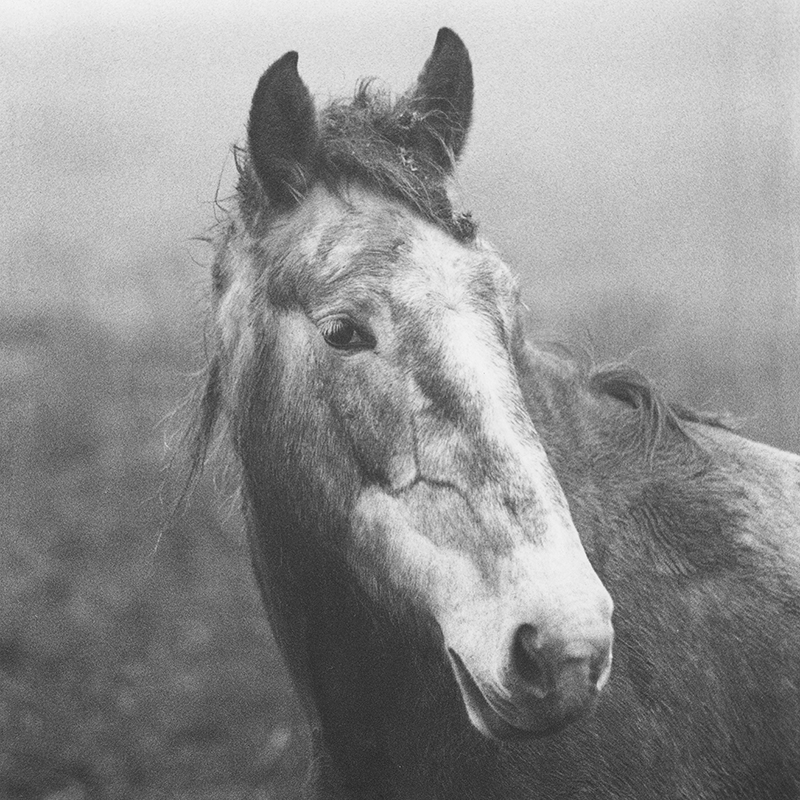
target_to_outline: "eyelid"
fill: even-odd
[[[362,325],[356,322],[350,315],[342,314],[329,316],[318,323],[320,332],[330,346],[342,350],[372,349],[375,345],[375,339],[371,332]],[[339,324],[351,329],[356,340],[346,344],[336,344],[329,339]]]
[[[347,324],[358,330],[363,330],[364,326],[360,325],[352,315],[345,313],[335,313],[333,314],[327,314],[315,321],[318,328],[322,331],[338,324]]]

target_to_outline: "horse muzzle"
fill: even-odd
[[[491,738],[503,740],[530,738],[555,733],[592,710],[599,694],[609,677],[611,665],[611,635],[607,641],[585,642],[561,649],[537,643],[537,632],[525,625],[517,634],[503,682],[479,682],[453,648],[447,650],[470,720],[477,729]]]
[[[470,663],[469,658],[461,655],[455,647],[448,646],[447,651],[469,717],[473,725],[486,736],[500,740],[524,739],[555,733],[594,709],[599,694],[608,680],[611,669],[613,634],[609,616],[608,623],[600,623],[578,635],[562,637],[528,624],[521,625],[508,639],[499,669],[481,669],[486,663],[479,653]]]

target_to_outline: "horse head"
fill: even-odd
[[[470,720],[486,736],[503,739],[551,733],[589,710],[609,676],[612,646],[612,601],[587,559],[561,487],[524,403],[517,375],[525,356],[516,281],[506,264],[476,234],[469,218],[453,213],[445,186],[465,142],[472,111],[472,69],[466,48],[453,32],[443,28],[415,86],[395,103],[364,88],[351,105],[333,104],[320,115],[297,71],[297,53],[286,53],[263,74],[253,99],[240,187],[241,214],[231,225],[215,269],[216,315],[231,425],[245,476],[245,498],[251,506],[261,497],[269,533],[304,553],[293,562],[298,575],[314,561],[340,565],[376,603],[415,610],[440,637],[443,663],[449,661]]]

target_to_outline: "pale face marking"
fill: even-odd
[[[500,338],[494,321],[482,308],[486,298],[476,296],[470,281],[476,270],[492,269],[502,277],[494,283],[505,288],[507,294],[498,293],[494,301],[506,319],[512,316],[506,305],[516,301],[514,282],[506,275],[507,269],[494,254],[465,248],[437,230],[418,221],[408,256],[409,265],[393,278],[392,296],[413,315],[413,325],[424,329],[419,339],[434,351],[442,372],[439,378],[472,411],[471,432],[442,424],[435,428],[426,422],[427,453],[419,453],[421,477],[434,480],[454,477],[449,455],[458,447],[457,439],[470,438],[477,453],[487,454],[491,451],[497,480],[492,484],[479,487],[470,484],[467,475],[454,478],[464,493],[477,491],[494,492],[496,501],[502,503],[499,495],[536,498],[541,518],[551,515],[571,524],[566,502],[527,414],[509,354]],[[427,405],[418,386],[413,401],[421,412]],[[437,475],[436,464],[442,466],[443,475]],[[427,360],[425,351],[419,359]]]

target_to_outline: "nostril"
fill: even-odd
[[[564,641],[547,637],[534,625],[522,624],[514,634],[511,662],[511,667],[521,688],[541,699],[557,694],[573,692],[580,695],[599,692],[607,682],[611,660],[611,644],[581,637]]]
[[[535,626],[524,624],[518,629],[515,635],[513,649],[513,666],[518,676],[536,696],[543,698],[548,694],[550,681],[543,660],[537,632]]]

